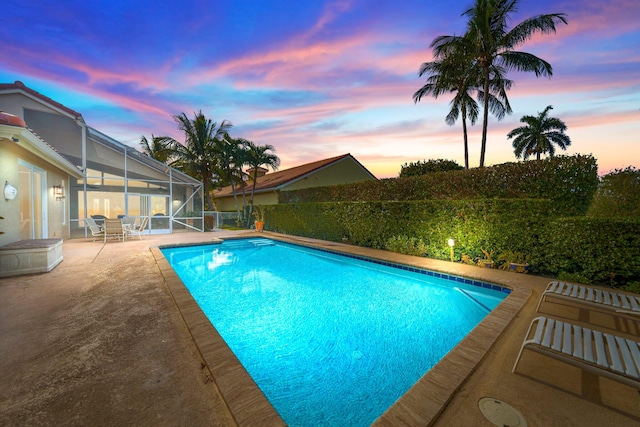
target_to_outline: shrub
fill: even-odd
[[[393,236],[387,241],[386,248],[387,250],[403,254],[418,256],[425,256],[427,253],[426,244],[420,239],[415,237],[399,236]]]
[[[635,218],[640,219],[640,170],[630,166],[625,169],[617,169],[602,177],[599,185],[587,214],[592,217],[621,219],[622,218]]]
[[[406,163],[402,165],[399,177],[404,178],[402,177],[418,176],[435,172],[442,172],[454,170],[461,170],[465,168],[454,161],[441,159],[432,159],[427,161],[420,161],[413,163]]]
[[[416,200],[522,198],[547,199],[553,201],[554,210],[564,216],[573,215],[584,215],[588,209],[598,185],[597,164],[592,156],[578,155],[574,156],[556,156],[541,160],[502,164],[491,167],[454,171],[436,172],[414,177],[387,179],[375,181],[365,181],[349,184],[280,192],[279,203],[325,202],[334,201],[403,201]]]
[[[562,273],[563,277],[578,275],[579,282],[618,287],[624,287],[627,283],[640,280],[640,258],[637,251],[640,246],[640,220],[618,220],[582,217],[580,218],[559,218],[549,222],[540,238],[539,244],[531,248],[535,253],[531,258],[536,260],[536,267],[539,273],[557,276]]]

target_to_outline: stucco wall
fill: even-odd
[[[355,182],[372,179],[370,175],[357,164],[347,157],[343,160],[318,171],[302,179],[287,185],[283,188],[283,191],[325,186],[336,185]]]
[[[328,166],[326,168],[313,172],[306,177],[293,182],[283,187],[282,191],[343,184],[373,179],[370,174],[350,158],[347,157],[341,161]],[[257,193],[254,198],[254,205],[269,205],[278,203],[278,194],[274,191],[263,193]],[[222,212],[231,211],[235,211],[235,204],[232,196],[214,198],[216,210]],[[240,193],[238,197],[241,206],[243,206]]]
[[[46,172],[47,211],[48,215],[47,225],[48,229],[48,235],[42,237],[51,238],[69,238],[68,224],[62,224],[67,215],[62,209],[68,209],[66,202],[56,201],[53,191],[53,185],[60,185],[64,181],[65,190],[68,191],[68,174],[52,166],[37,156],[24,149],[19,144],[8,139],[0,138],[0,188],[1,192],[0,201],[0,215],[5,219],[0,221],[0,231],[5,231],[0,236],[0,245],[20,240],[20,209],[18,197],[13,200],[4,200],[4,186],[5,180],[20,191],[19,184],[18,159],[38,167]]]
[[[254,205],[263,205],[278,204],[278,197],[276,191],[265,193],[258,193],[254,195]],[[235,202],[232,196],[231,197],[219,198],[215,198],[214,201],[215,209],[220,212],[231,212],[236,210]],[[241,193],[238,196],[238,202],[241,210],[243,205]],[[246,203],[249,204],[250,197],[250,193],[246,192]]]
[[[21,93],[13,93],[9,94],[3,94],[0,97],[0,110],[18,116],[24,120],[24,108],[52,113],[57,112],[54,110],[44,105],[39,101],[36,101],[29,97]]]

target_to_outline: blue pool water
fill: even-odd
[[[310,248],[263,239],[225,241],[221,244],[161,249],[164,255],[207,316],[274,407],[289,426],[367,426],[374,421],[478,324],[494,308],[506,297],[508,291],[498,288],[486,289],[459,278],[448,279],[434,276],[433,272],[415,272]]]

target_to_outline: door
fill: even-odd
[[[128,216],[146,217],[149,219],[148,226],[148,232],[152,234],[166,234],[171,232],[170,225],[169,196],[161,195],[156,195],[134,194],[129,193],[128,202]]]
[[[39,168],[21,160],[18,163],[19,171],[18,196],[20,207],[20,240],[48,238],[47,192],[46,185],[46,172]]]

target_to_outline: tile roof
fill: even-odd
[[[1,111],[0,112],[0,124],[26,128],[26,124],[23,119],[17,116]]]
[[[280,171],[266,174],[257,178],[256,192],[271,191],[276,190],[287,184],[302,178],[320,169],[349,157],[358,164],[360,164],[350,153],[330,158],[306,164]],[[232,195],[231,185],[218,190],[213,193],[213,197],[223,197]],[[361,165],[363,169],[370,173]]]
[[[75,118],[80,118],[83,116],[81,114],[42,94],[26,86],[20,81],[16,81],[13,83],[0,83],[0,92],[5,91],[21,91],[31,95],[69,114]]]

